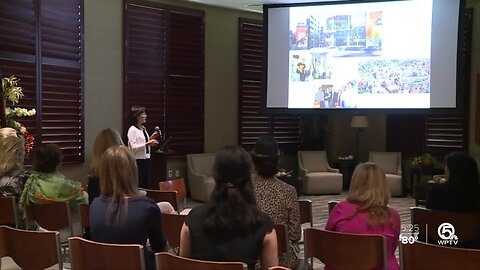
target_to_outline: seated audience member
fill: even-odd
[[[267,135],[259,137],[253,150],[252,158],[256,173],[252,180],[255,195],[258,206],[264,212],[269,215],[275,224],[284,224],[287,226],[289,242],[290,242],[289,248],[286,254],[279,257],[279,265],[285,266],[294,269],[297,267],[299,260],[296,255],[294,247],[298,248],[298,242],[301,236],[301,229],[299,213],[299,206],[295,188],[276,178],[278,170],[279,158],[279,150],[277,142],[272,136]]]
[[[180,250],[180,256],[209,261],[240,261],[246,263],[250,270],[254,269],[259,256],[264,270],[278,264],[277,245],[276,235],[271,218],[258,209],[252,187],[251,180],[251,158],[243,149],[237,146],[227,146],[219,151],[216,156],[213,168],[214,179],[216,184],[210,201],[200,206],[193,208],[188,215],[181,231]]]
[[[100,180],[100,188],[101,196],[96,198],[90,206],[90,227],[92,240],[100,242],[118,244],[139,244],[145,246],[145,258],[147,269],[155,269],[154,253],[166,250],[166,241],[163,235],[162,230],[161,213],[154,201],[140,193],[138,189],[138,177],[137,168],[134,156],[128,148],[124,146],[112,146],[106,150],[102,158],[99,172]],[[150,245],[146,246],[148,238]]]
[[[0,140],[1,138],[12,137],[17,137],[17,134],[15,129],[8,127],[4,127],[6,128],[0,128]]]
[[[80,182],[75,181],[68,179],[58,171],[61,165],[62,155],[60,148],[55,144],[42,144],[35,147],[33,158],[33,171],[30,175],[26,183],[20,199],[20,204],[24,207],[31,203],[38,204],[45,204],[50,202],[61,201],[69,202],[72,213],[71,217],[74,231],[74,235],[82,235],[78,208],[78,204],[83,203],[87,203],[88,199],[88,194],[84,191]],[[61,233],[61,240],[66,240],[68,230],[65,230],[65,234]]]
[[[395,251],[398,245],[400,230],[400,217],[397,211],[388,207],[390,195],[388,187],[386,183],[386,176],[382,169],[373,163],[364,163],[357,166],[353,174],[348,196],[346,201],[338,203],[334,208],[328,219],[325,229],[338,232],[360,234],[378,234],[382,235],[386,238],[387,248],[387,257],[388,269],[399,269],[398,261],[395,256]],[[328,265],[324,268],[328,269]]]
[[[25,170],[23,166],[24,160],[24,146],[23,141],[19,138],[13,136],[0,139],[0,196],[15,196],[17,203],[18,203],[26,182],[30,174],[29,172]],[[17,207],[18,215],[21,220],[23,220],[23,208]],[[24,228],[25,222],[18,222],[20,227]]]
[[[24,160],[24,146],[22,140],[16,137],[8,137],[0,139],[0,196],[15,196],[18,201],[23,190],[29,175],[28,171],[24,170],[23,164]]]
[[[80,182],[75,181],[68,179],[57,170],[61,167],[62,155],[60,148],[54,144],[41,144],[36,147],[34,151],[33,171],[28,179],[22,194],[21,202],[25,205],[32,203],[38,204],[47,203],[51,201],[67,201],[73,203],[87,203],[88,199],[88,194],[84,191]]]
[[[108,128],[101,131],[96,137],[93,148],[93,154],[92,159],[91,166],[88,177],[88,184],[87,189],[89,196],[89,203],[91,204],[95,198],[100,195],[99,178],[99,171],[100,167],[101,159],[105,151],[110,147],[116,145],[124,145],[120,135],[115,129]]]
[[[444,183],[433,184],[430,189],[426,198],[426,207],[430,209],[453,212],[480,212],[480,186],[478,168],[476,162],[472,157],[465,153],[457,152],[447,155],[445,162],[445,173],[447,181]]]
[[[104,153],[109,147],[113,146],[124,145],[120,135],[115,129],[108,128],[101,131],[97,136],[94,143],[93,156],[90,171],[88,177],[88,186],[87,188],[89,196],[89,203],[91,204],[95,198],[100,195],[99,178],[99,174],[101,159]],[[171,204],[167,202],[160,202],[156,204],[158,205],[162,213],[172,214],[176,212]]]

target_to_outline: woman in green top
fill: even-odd
[[[60,148],[54,144],[41,144],[36,147],[34,153],[33,171],[27,181],[20,200],[20,204],[24,207],[31,203],[38,204],[45,204],[50,202],[65,201],[70,203],[72,222],[74,224],[79,221],[78,208],[78,204],[83,203],[88,203],[88,195],[83,189],[81,183],[68,179],[58,171],[61,164],[62,156]],[[81,232],[75,233],[75,225],[74,227],[74,234],[81,234]]]

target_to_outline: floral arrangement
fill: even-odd
[[[33,148],[34,144],[34,138],[28,131],[26,127],[19,122],[14,119],[21,117],[30,117],[36,115],[36,110],[34,109],[28,110],[24,108],[14,107],[16,108],[7,107],[7,103],[11,103],[12,106],[18,103],[20,99],[24,96],[22,87],[18,86],[19,79],[14,76],[10,76],[2,79],[2,88],[3,106],[5,110],[5,122],[7,127],[10,127],[16,130],[18,135],[24,140],[25,144],[25,149],[27,156]]]
[[[411,163],[413,166],[422,167],[435,167],[437,164],[438,163],[435,157],[432,155],[428,153],[426,153],[419,156],[414,157]]]

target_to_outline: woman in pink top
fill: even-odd
[[[330,215],[325,228],[327,230],[339,232],[359,234],[378,234],[382,235],[386,238],[387,248],[387,257],[388,269],[393,270],[399,269],[398,261],[395,256],[395,251],[398,245],[400,230],[400,217],[397,211],[388,207],[390,193],[386,181],[386,176],[382,169],[375,164],[371,163],[364,163],[357,166],[353,175],[348,197],[347,200],[339,203],[335,206]]]

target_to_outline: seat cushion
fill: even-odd
[[[339,173],[321,172],[317,172],[313,173],[307,173],[306,177],[303,184],[304,186],[304,194],[337,194],[341,193],[342,189],[343,181],[343,175]]]
[[[402,196],[403,194],[402,177],[396,174],[386,174],[387,184],[389,188],[392,197],[393,196]]]

